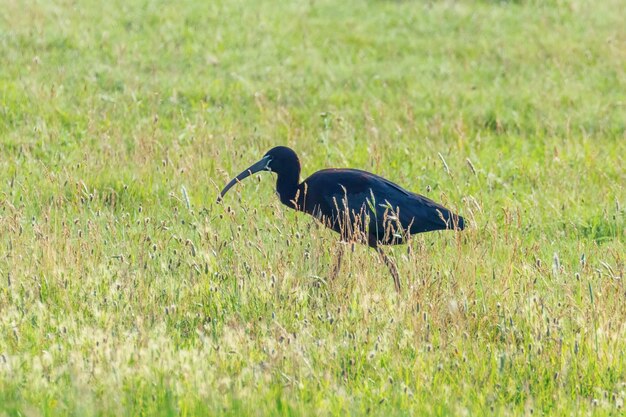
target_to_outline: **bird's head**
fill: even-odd
[[[296,182],[299,178],[300,170],[300,164],[297,154],[290,148],[282,146],[277,146],[268,151],[260,160],[249,167],[234,178],[227,184],[221,192],[218,198],[219,203],[225,194],[236,184],[251,175],[261,171],[268,171],[277,173],[278,175],[295,176]]]

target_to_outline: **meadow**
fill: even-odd
[[[294,1],[0,0],[0,416],[218,415],[301,416],[385,415],[470,416],[490,415],[623,416],[626,399],[626,231],[626,8],[621,0],[472,1],[298,0]],[[404,288],[400,296],[376,252],[364,246],[349,247],[339,277],[327,280],[337,249],[337,236],[310,217],[287,209],[275,198],[273,174],[256,174],[215,204],[220,187],[275,145],[289,145],[300,155],[304,177],[324,167],[352,167],[371,171],[453,208],[467,219],[468,229],[415,235],[409,245],[387,250],[398,264]]]

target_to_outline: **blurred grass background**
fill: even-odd
[[[626,10],[623,1],[209,1],[0,1],[0,413],[11,415],[407,415],[522,415],[536,412],[551,415],[620,415],[626,399],[624,245],[626,118]],[[323,167],[351,167],[369,170],[454,208],[472,224],[463,234],[433,233],[415,237],[409,247],[393,248],[406,289],[398,298],[386,268],[368,248],[355,247],[336,282],[326,282],[338,238],[306,216],[279,206],[270,174],[260,175],[228,195],[224,205],[214,205],[219,187],[275,145],[288,145],[300,153],[304,177]]]

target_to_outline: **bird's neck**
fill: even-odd
[[[299,199],[298,192],[298,185],[299,175],[292,176],[282,175],[279,174],[277,180],[276,186],[276,190],[279,196],[281,202],[288,207],[296,209],[298,207],[297,200]]]

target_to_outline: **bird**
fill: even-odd
[[[315,172],[300,183],[301,166],[298,156],[290,147],[278,146],[271,149],[257,162],[247,168],[227,183],[218,196],[217,203],[221,202],[228,191],[235,185],[251,175],[265,170],[276,174],[276,192],[282,204],[288,207],[311,215],[325,226],[340,234],[342,242],[353,242],[365,244],[376,250],[389,269],[393,278],[396,291],[401,292],[401,284],[397,267],[392,259],[382,250],[381,246],[405,244],[410,235],[437,230],[462,230],[466,227],[464,218],[430,199],[419,194],[411,192],[380,176],[359,169],[337,168],[325,169]],[[331,274],[333,278],[339,272],[343,250],[341,249],[335,266]]]

